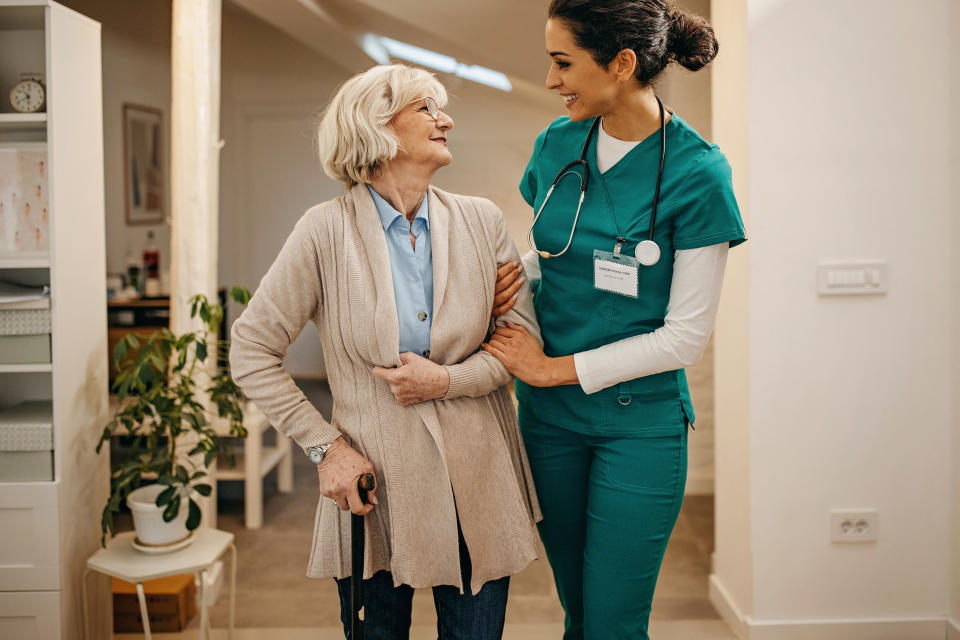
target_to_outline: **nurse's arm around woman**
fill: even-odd
[[[507,384],[511,378],[503,364],[479,348],[489,329],[497,264],[518,259],[500,211],[488,200],[448,193],[429,185],[434,173],[453,159],[446,143],[454,122],[443,110],[447,91],[430,73],[400,65],[376,67],[349,80],[335,95],[321,121],[317,140],[325,172],[348,187],[344,196],[313,207],[299,220],[232,331],[231,365],[235,380],[280,431],[295,440],[318,466],[320,493],[307,576],[337,579],[345,633],[349,619],[350,511],[365,515],[366,549],[364,575],[366,637],[391,640],[408,638],[413,588],[433,587],[440,640],[493,640],[501,637],[509,579],[537,556],[533,525],[541,516]],[[309,321],[317,326],[334,406],[329,423],[310,403],[283,367],[284,353]],[[523,289],[507,319],[538,335],[528,289]],[[369,470],[378,480],[369,505],[362,505],[356,490],[356,476]]]

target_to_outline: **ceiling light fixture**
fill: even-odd
[[[361,46],[368,56],[380,64],[388,64],[390,57],[396,58],[453,75],[481,84],[508,92],[512,90],[512,85],[506,75],[500,72],[477,65],[467,65],[450,56],[378,35],[368,33],[362,37]]]

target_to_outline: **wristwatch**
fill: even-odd
[[[326,453],[333,443],[328,444],[312,446],[307,449],[307,454],[312,462],[318,465],[323,461]]]

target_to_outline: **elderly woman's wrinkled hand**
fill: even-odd
[[[341,510],[349,510],[358,515],[367,515],[378,502],[375,494],[376,488],[369,491],[367,497],[369,504],[365,504],[361,501],[357,485],[358,478],[365,473],[374,473],[373,464],[354,449],[341,437],[336,440],[325,453],[323,461],[318,465],[319,488],[322,494],[335,502]]]
[[[443,397],[449,389],[449,373],[445,367],[408,351],[400,354],[402,366],[395,368],[374,367],[373,372],[374,377],[389,383],[391,391],[400,405],[407,406],[426,401]]]

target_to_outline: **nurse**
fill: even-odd
[[[695,418],[683,368],[699,360],[707,344],[717,311],[728,250],[746,240],[732,186],[730,166],[721,151],[658,100],[653,83],[672,61],[694,72],[713,60],[719,46],[707,21],[675,10],[666,0],[552,0],[545,32],[551,64],[546,85],[559,94],[568,112],[539,133],[519,190],[534,211],[530,251],[521,264],[507,265],[499,270],[497,314],[511,307],[524,267],[533,291],[544,347],[518,325],[498,329],[484,347],[516,375],[520,423],[544,515],[539,527],[566,615],[564,640],[648,638],[648,621],[659,568],[682,502],[686,477],[687,433]]]

